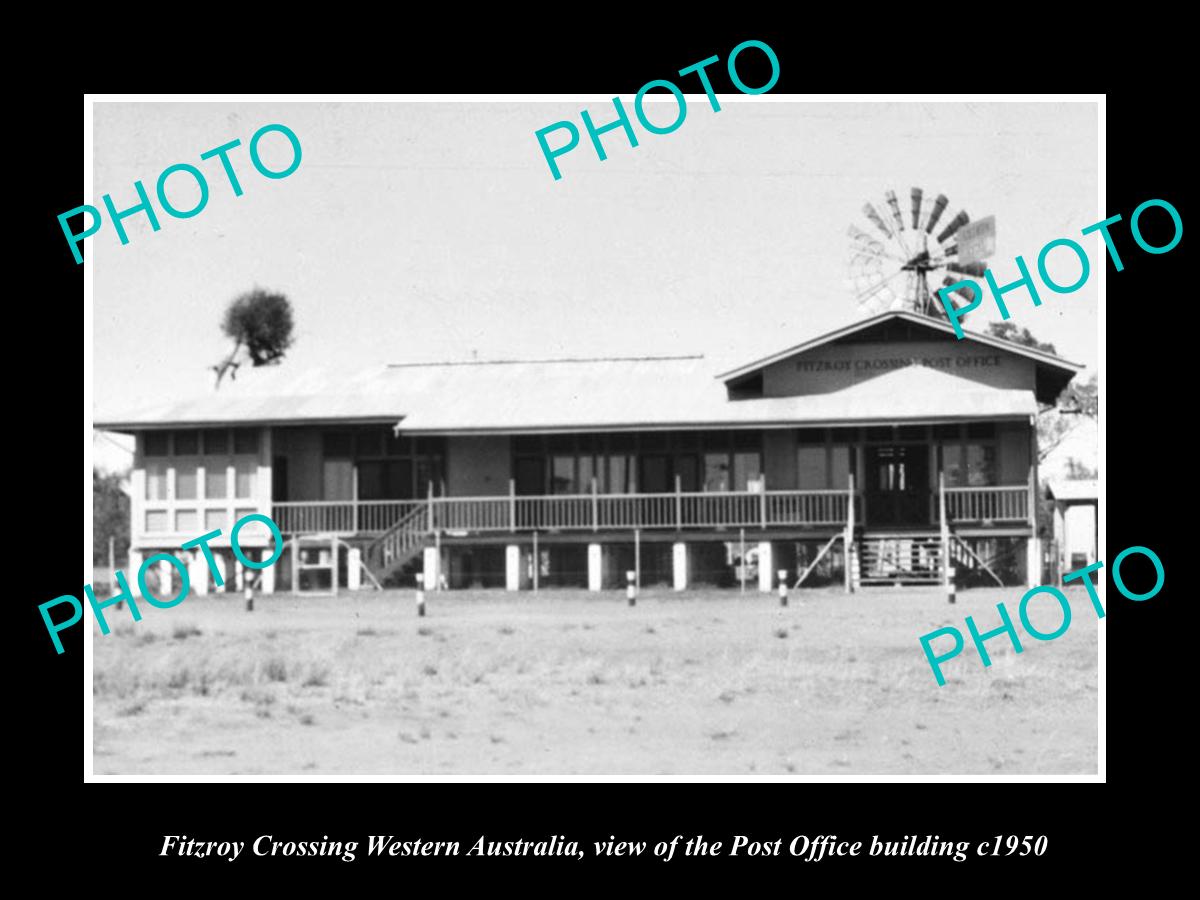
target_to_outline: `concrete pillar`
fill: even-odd
[[[136,591],[137,577],[142,565],[144,554],[137,550],[130,549],[128,556],[128,563],[126,568],[127,580],[131,586],[131,590]],[[114,572],[113,579],[113,583],[114,591],[116,588],[116,581]]]
[[[159,600],[169,600],[175,596],[175,591],[173,587],[173,574],[175,571],[175,566],[166,560],[160,560],[158,564],[159,588],[156,595]]]
[[[1026,564],[1027,568],[1026,581],[1026,587],[1031,588],[1039,586],[1041,582],[1041,562],[1040,539],[1034,535],[1027,539],[1027,557]]]
[[[687,543],[682,542],[674,542],[672,549],[673,575],[673,588],[677,591],[683,591],[688,587],[689,565],[689,555]]]
[[[190,593],[197,595],[207,595],[209,586],[209,568],[202,552],[195,551],[186,559],[190,585]]]
[[[244,591],[245,585],[245,567],[240,560],[235,559],[233,564],[235,575],[235,585],[236,591],[240,594]]]
[[[602,562],[603,558],[603,546],[597,543],[588,544],[587,555],[588,577],[588,590],[594,592],[602,590],[603,582]]]
[[[347,559],[347,589],[354,591],[361,589],[361,576],[362,552],[360,548],[353,547],[348,550]]]
[[[266,594],[273,594],[275,591],[275,583],[276,563],[264,569],[260,570],[261,576],[261,593]],[[260,551],[259,561],[264,561],[269,558],[274,551],[269,548]]]
[[[505,559],[506,563],[505,586],[506,591],[517,591],[521,590],[522,574],[522,554],[520,545],[507,545]]]
[[[774,573],[773,544],[769,541],[760,541],[758,545],[758,572],[759,590],[763,592],[769,592],[773,589]]]
[[[424,583],[426,590],[432,591],[438,589],[441,574],[440,555],[439,547],[425,547],[423,553],[423,565]]]

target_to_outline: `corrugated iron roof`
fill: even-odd
[[[266,377],[234,382],[209,395],[120,416],[98,417],[97,427],[115,430],[225,423],[264,424],[347,421],[399,421],[400,432],[425,434],[569,430],[792,425],[1018,417],[1036,413],[1036,401],[1029,390],[997,390],[927,367],[903,367],[837,392],[805,396],[729,400],[724,383],[714,378],[711,364],[702,356],[523,361],[508,360],[472,363],[379,366],[353,374],[313,371],[295,375],[282,368]]]
[[[1082,502],[1098,500],[1098,482],[1093,479],[1065,480],[1055,479],[1048,482],[1047,486],[1052,497],[1057,500]]]

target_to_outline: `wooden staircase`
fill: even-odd
[[[428,528],[428,511],[423,507],[418,507],[393,525],[366,547],[363,558],[364,563],[379,584],[384,584],[388,578],[401,571],[418,557],[430,539]]]
[[[851,575],[854,586],[869,586],[911,584],[941,584],[943,577],[943,550],[939,532],[866,533],[856,542],[851,554]]]

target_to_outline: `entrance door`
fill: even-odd
[[[927,445],[909,444],[866,447],[866,463],[868,482],[866,486],[867,503],[866,518],[869,526],[908,526],[929,524],[929,450]]]

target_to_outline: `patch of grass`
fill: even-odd
[[[356,636],[363,637],[369,637],[378,636],[379,632],[372,628],[363,628],[365,629],[360,629],[356,632]]]
[[[146,710],[147,704],[142,701],[138,701],[119,708],[117,712],[117,716],[127,717],[140,715]]]
[[[433,636],[435,633],[433,628],[422,626],[417,629],[417,633],[419,636],[426,637]]]
[[[423,674],[429,677],[437,676],[438,672],[436,667],[432,665],[426,664],[422,670]]]
[[[509,626],[505,625],[498,629],[499,634],[508,636],[514,634],[515,630]]]
[[[288,679],[288,670],[286,661],[281,657],[275,656],[267,660],[263,666],[263,674],[268,681],[275,682],[286,682]]]
[[[299,719],[300,724],[307,726],[315,725],[315,719],[313,715],[306,713],[300,716]]]
[[[774,631],[774,636],[780,639],[784,639],[788,638],[789,634],[788,630],[784,628],[781,628]]]
[[[309,673],[303,681],[302,686],[306,688],[319,687],[324,687],[328,685],[329,681],[329,667],[318,664],[314,664],[310,669]]]
[[[181,641],[191,637],[197,637],[202,635],[202,631],[197,627],[191,624],[177,625],[172,632],[172,639]]]
[[[587,683],[593,685],[603,685],[607,682],[601,673],[593,673],[588,676]]]

